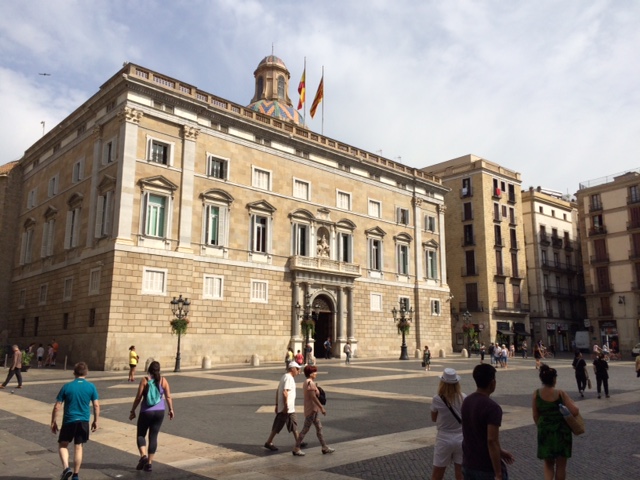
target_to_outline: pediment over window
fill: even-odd
[[[75,192],[77,193],[72,194],[67,201],[68,206],[73,207],[77,206],[78,205],[83,201],[84,197],[81,193]]]
[[[44,214],[44,217],[48,219],[54,216],[58,213],[58,210],[54,207],[49,205]]]
[[[113,177],[108,175],[104,175],[98,185],[98,192],[103,193],[114,189],[116,184],[116,179]]]
[[[409,243],[413,241],[413,240],[412,236],[404,232],[394,236],[394,240],[397,242],[402,242]]]
[[[259,201],[248,203],[246,206],[249,211],[260,211],[270,213],[276,212],[276,208],[268,202],[264,200],[259,200]]]
[[[32,217],[28,217],[25,221],[23,225],[24,228],[27,229],[34,226],[36,224],[36,220]]]
[[[425,248],[439,249],[439,243],[432,239],[426,242],[423,242],[422,246]]]
[[[336,227],[350,230],[354,230],[357,228],[355,223],[348,219],[341,219],[341,220],[337,222]]]
[[[305,209],[299,209],[289,214],[290,219],[295,219],[311,221],[315,220],[315,218],[313,214],[309,211]]]
[[[200,196],[203,200],[214,201],[225,203],[229,205],[234,201],[233,197],[225,191],[220,189],[211,189],[201,194]]]
[[[371,236],[384,237],[386,234],[385,230],[384,232],[380,227],[375,227],[365,231],[366,236]]]
[[[156,176],[144,178],[139,180],[138,183],[143,191],[146,189],[156,189],[165,190],[173,192],[178,189],[178,185],[175,184],[161,175],[160,176]]]

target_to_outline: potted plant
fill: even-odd
[[[24,349],[22,352],[22,364],[21,371],[26,373],[29,369],[34,356],[34,352],[28,352]]]

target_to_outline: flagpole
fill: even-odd
[[[307,113],[306,106],[306,55],[304,58],[304,65],[303,74],[305,77],[305,101],[303,105],[303,113],[304,117],[303,118],[304,128],[307,128],[306,119],[306,111]]]
[[[325,105],[324,96],[324,85],[323,87],[323,91],[322,110],[322,114],[321,131],[321,135],[324,135],[323,131],[324,129],[324,103]],[[324,78],[324,66],[322,66],[322,81]]]

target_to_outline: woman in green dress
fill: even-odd
[[[532,404],[533,418],[537,428],[537,457],[544,460],[544,480],[564,480],[566,476],[567,459],[571,457],[572,449],[572,433],[559,409],[559,404],[564,404],[572,415],[578,415],[579,409],[564,391],[556,389],[557,374],[556,370],[542,363],[539,375],[543,387],[533,392]]]

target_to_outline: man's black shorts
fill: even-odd
[[[75,422],[63,424],[59,434],[58,442],[65,442],[79,444],[86,443],[89,438],[89,422],[79,421],[81,422]]]

